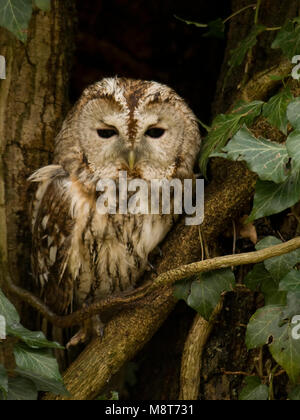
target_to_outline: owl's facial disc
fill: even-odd
[[[149,180],[153,179],[173,176],[183,161],[187,162],[185,166],[190,171],[193,166],[195,151],[200,141],[197,125],[194,122],[194,116],[173,91],[166,87],[150,82],[141,83],[127,82],[115,79],[96,86],[99,91],[99,97],[95,97],[87,102],[80,111],[79,117],[76,121],[76,130],[79,134],[79,148],[86,159],[89,170],[97,177],[110,178],[117,178],[120,171],[126,170],[129,175]]]

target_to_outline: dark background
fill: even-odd
[[[79,0],[77,4],[79,15],[77,39],[77,50],[75,54],[71,95],[72,103],[76,100],[86,86],[106,76],[123,76],[135,78],[155,80],[169,85],[185,98],[198,117],[206,123],[210,121],[210,112],[215,90],[215,86],[223,59],[225,41],[204,37],[205,29],[198,28],[192,25],[188,25],[176,19],[174,15],[189,20],[206,23],[220,17],[227,17],[230,13],[230,1],[172,0],[133,0],[85,1]]]

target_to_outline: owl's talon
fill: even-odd
[[[98,315],[97,315],[90,319],[86,321],[85,321],[83,325],[80,329],[71,339],[68,343],[66,347],[68,351],[71,347],[73,347],[82,344],[90,340],[91,338],[96,337],[103,338],[104,334],[104,325]]]

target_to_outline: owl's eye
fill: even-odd
[[[158,138],[162,137],[165,132],[165,129],[156,127],[155,128],[151,128],[146,131],[145,135],[152,138]]]
[[[117,130],[115,129],[98,129],[97,132],[100,138],[108,139],[118,134]]]

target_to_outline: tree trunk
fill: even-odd
[[[0,27],[0,54],[6,58],[7,67],[6,71],[7,79],[0,81],[0,258],[8,260],[11,273],[14,282],[30,289],[32,281],[30,274],[30,228],[28,214],[31,193],[27,179],[35,170],[51,162],[55,139],[69,106],[68,97],[69,76],[73,50],[74,20],[74,5],[72,0],[63,1],[53,0],[50,14],[34,9],[28,33],[28,42],[24,45],[9,32]],[[3,281],[0,274],[0,286]]]
[[[253,372],[256,353],[248,354],[245,344],[245,326],[257,308],[256,296],[242,291],[227,296],[224,304],[224,308],[220,316],[220,322],[214,329],[205,351],[203,361],[202,377],[205,378],[200,391],[200,398],[207,400],[215,400],[224,399],[231,400],[237,398],[244,378],[242,376],[222,374],[222,371],[237,372],[235,371]],[[253,12],[248,11],[237,19],[233,19],[230,25],[224,63],[219,80],[215,102],[213,108],[215,114],[226,111],[231,108],[236,100],[246,96],[249,101],[257,99],[266,100],[273,95],[277,85],[267,76],[263,89],[257,75],[270,69],[275,73],[282,65],[282,75],[290,72],[292,66],[284,61],[281,51],[271,49],[271,45],[275,35],[273,31],[267,32],[263,34],[253,52],[253,57],[250,64],[248,80],[246,80],[246,86],[240,86],[244,76],[244,66],[236,70],[229,80],[223,95],[222,93],[224,80],[228,68],[226,64],[229,58],[230,51],[236,47],[239,41],[248,35],[253,23]],[[269,27],[275,27],[282,26],[288,18],[299,16],[300,6],[298,0],[264,0],[259,15],[259,22]],[[232,0],[232,8],[233,12],[253,2],[249,0]],[[278,142],[278,132],[269,126],[268,136]],[[261,126],[256,127],[256,135],[265,136],[266,123]],[[240,182],[237,177],[235,182]],[[253,79],[258,81],[253,83]]]

